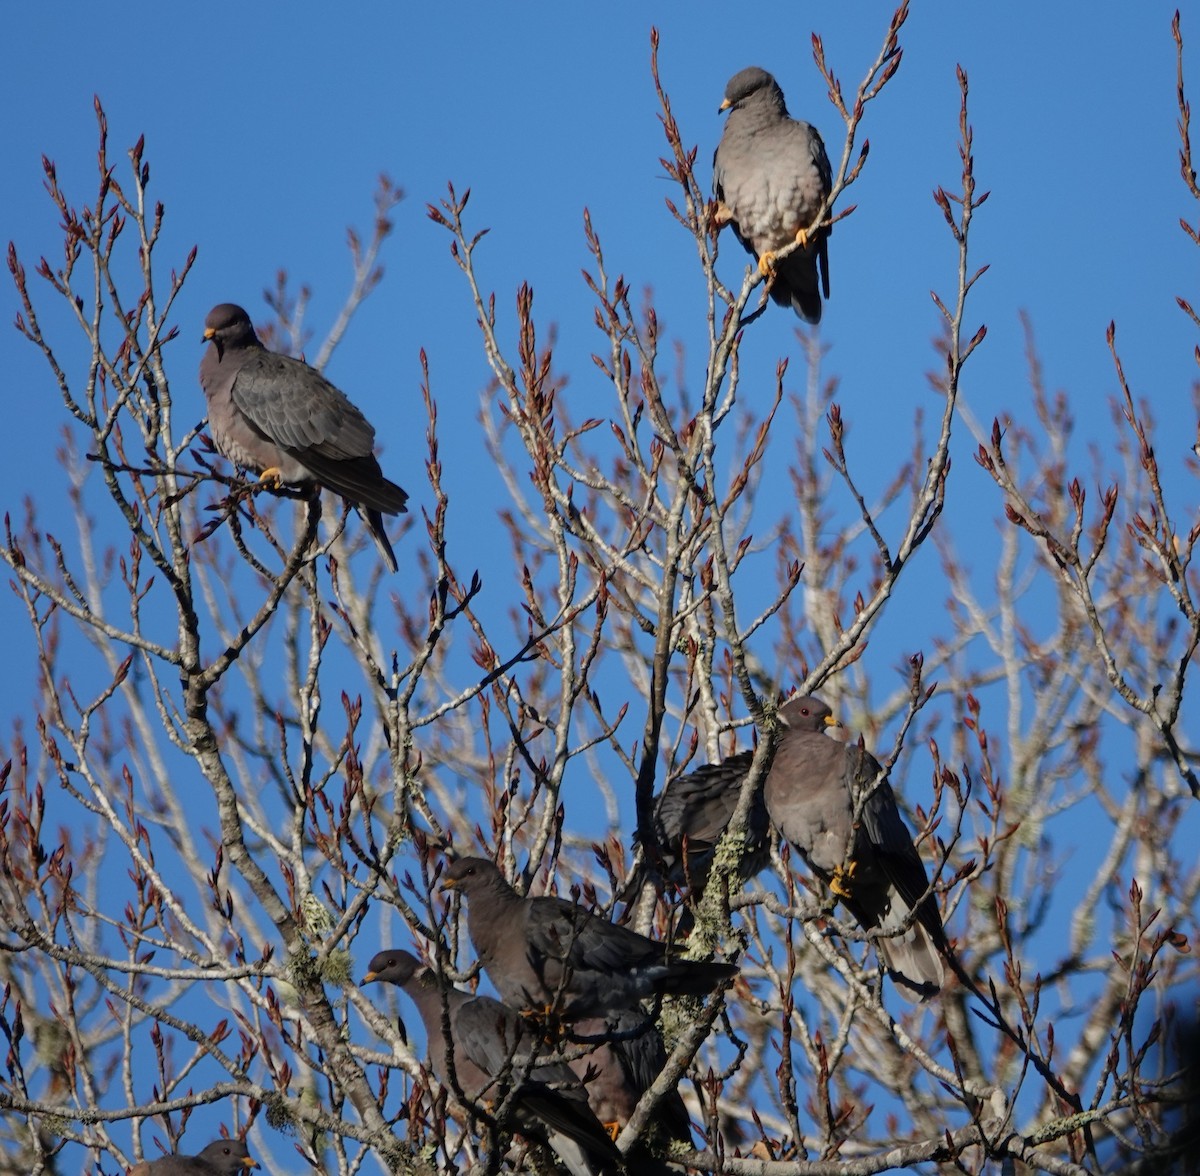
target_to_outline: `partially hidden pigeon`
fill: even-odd
[[[827,704],[811,696],[790,698],[777,712],[781,730],[764,789],[766,808],[779,833],[799,850],[807,864],[841,901],[864,929],[883,933],[873,941],[899,991],[910,999],[927,999],[939,990],[944,980],[942,953],[948,946],[936,901],[929,891],[929,878],[879,763],[866,749],[826,737],[825,728],[838,725]],[[871,788],[857,826],[854,822],[856,800]]]
[[[218,449],[234,463],[256,472],[264,482],[279,484],[315,484],[336,493],[359,510],[391,572],[398,566],[381,518],[406,511],[407,492],[384,476],[374,453],[375,430],[355,405],[322,374],[300,360],[265,349],[244,309],[228,302],[213,308],[205,320],[204,339],[208,341],[198,374],[207,402],[211,435]]]
[[[552,1012],[568,1021],[614,1013],[634,1007],[640,1000],[660,994],[705,996],[737,974],[737,965],[678,958],[667,945],[600,918],[575,903],[553,896],[523,897],[511,887],[491,860],[466,856],[451,863],[444,876],[444,886],[459,890],[467,899],[467,930],[482,964],[505,1003],[519,1011]]]
[[[749,749],[669,780],[655,802],[653,828],[655,844],[651,852],[656,856],[666,882],[686,893],[690,904],[699,904],[711,873],[717,843],[728,827],[736,809],[743,784],[749,772],[754,752]],[[770,825],[760,786],[752,798],[739,870],[740,881],[744,883],[770,863]],[[640,891],[646,871],[641,867],[627,892],[634,896]]]
[[[245,1141],[238,1139],[220,1139],[211,1143],[195,1156],[167,1155],[151,1161],[143,1161],[129,1169],[129,1176],[228,1176],[261,1166],[251,1157]]]
[[[373,957],[361,983],[388,982],[401,987],[413,1001],[425,1027],[433,1072],[442,1084],[453,1089],[455,1079],[465,1097],[499,1108],[515,1082],[512,1104],[514,1127],[524,1135],[549,1145],[573,1176],[589,1176],[621,1170],[622,1156],[588,1105],[587,1097],[574,1072],[564,1062],[541,1062],[531,1051],[537,1039],[514,1012],[489,996],[474,996],[451,986],[407,951],[386,949]],[[446,1041],[442,1013],[448,1013],[450,1042]]]
[[[720,109],[730,111],[714,159],[714,185],[718,224],[731,223],[740,243],[757,258],[761,274],[773,277],[769,291],[776,304],[791,305],[798,317],[814,325],[822,318],[822,294],[829,299],[827,240],[831,229],[826,225],[808,231],[832,189],[832,170],[822,139],[814,126],[789,117],[782,91],[772,75],[758,67],[748,67],[729,80]],[[799,240],[802,246],[776,263],[773,254]]]
[[[668,1060],[663,1038],[654,1022],[639,1011],[628,1010],[603,1018],[589,1018],[571,1023],[564,1042],[569,1062],[586,1089],[588,1100],[598,1119],[616,1136],[632,1117],[642,1097],[659,1077]],[[659,1099],[649,1123],[649,1142],[661,1151],[669,1141],[691,1148],[692,1142],[689,1116],[678,1089],[672,1088]],[[660,1170],[649,1147],[642,1145],[629,1152],[628,1161],[631,1171],[648,1172]]]

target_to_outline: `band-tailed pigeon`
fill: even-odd
[[[375,954],[361,983],[386,982],[400,986],[413,1001],[425,1027],[433,1072],[442,1083],[451,1088],[450,1061],[460,1089],[469,1099],[497,1106],[503,1102],[513,1080],[520,1082],[512,1101],[514,1127],[524,1135],[548,1144],[574,1176],[589,1176],[621,1169],[623,1157],[588,1105],[586,1094],[574,1072],[564,1063],[531,1061],[532,1035],[514,1012],[488,996],[473,996],[446,983],[407,951],[389,950]],[[443,1011],[449,1014],[450,1043],[448,1047],[443,1028]]]
[[[877,760],[863,748],[838,742],[823,735],[824,728],[838,725],[826,703],[806,696],[789,699],[777,712],[782,728],[764,789],[766,808],[778,831],[799,850],[812,870],[826,883],[864,929],[884,932],[874,943],[899,990],[909,998],[926,999],[940,989],[945,975],[941,953],[948,945],[935,899],[928,894],[929,876],[897,807],[895,796]],[[856,828],[853,823],[856,798],[874,785]],[[915,907],[917,914],[905,931],[899,931]]]
[[[262,345],[244,308],[227,302],[214,307],[205,320],[204,339],[209,342],[200,365],[199,377],[208,405],[210,431],[217,448],[235,464],[256,471],[264,482],[317,485],[336,493],[359,510],[390,570],[398,568],[381,517],[406,511],[407,492],[384,476],[373,451],[375,431],[357,407],[320,373],[300,360],[270,351]]]
[[[588,1018],[572,1023],[565,1038],[568,1062],[585,1086],[589,1103],[598,1119],[617,1135],[631,1117],[642,1097],[660,1075],[668,1058],[661,1034],[653,1021],[638,1011],[628,1010],[605,1018]],[[649,1125],[649,1132],[660,1144],[674,1140],[690,1148],[692,1144],[689,1116],[679,1091],[673,1088],[659,1099]],[[654,1165],[654,1156],[643,1146],[629,1152],[630,1170],[647,1171]]]
[[[505,1003],[521,1011],[553,1011],[567,1021],[613,1013],[634,1007],[639,1000],[658,994],[707,995],[739,971],[734,964],[677,959],[666,945],[609,922],[565,899],[549,896],[521,897],[506,881],[492,861],[467,856],[452,863],[444,875],[444,886],[458,889],[467,899],[467,927],[478,957]]]
[[[655,803],[654,822],[655,848],[665,879],[674,886],[687,892],[691,903],[700,903],[712,868],[716,846],[733,817],[754,753],[746,750],[668,781]],[[760,787],[755,793],[747,820],[745,846],[738,866],[743,883],[763,869],[770,862],[770,824]],[[640,891],[646,871],[640,867],[627,893],[634,896]]]
[[[718,202],[717,222],[730,222],[741,244],[756,257],[763,276],[775,275],[769,292],[775,303],[792,306],[798,316],[811,324],[819,323],[822,311],[821,293],[829,299],[827,244],[829,226],[808,230],[832,189],[832,169],[819,133],[807,123],[789,118],[782,91],[771,74],[758,67],[748,67],[730,78],[720,110],[730,110],[714,159],[714,193]],[[802,246],[777,263],[774,253],[799,240]]]
[[[143,1161],[130,1168],[128,1176],[231,1176],[244,1170],[261,1167],[250,1155],[247,1145],[240,1139],[220,1139],[211,1143],[195,1156],[168,1155],[152,1161]]]

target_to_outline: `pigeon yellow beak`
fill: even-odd
[[[718,109],[718,113],[723,112],[728,109],[732,106],[732,104],[729,99],[724,99],[721,103]]]
[[[360,986],[373,982],[377,979],[377,973],[373,971],[368,971],[363,977],[360,982]]]
[[[216,332],[214,328],[206,328],[203,333],[203,340],[206,341],[211,340],[215,336]]]
[[[441,885],[443,889],[453,890],[457,888],[459,882],[455,879],[449,878],[443,878]]]
[[[823,719],[824,723],[827,727],[836,728],[842,727],[842,723],[832,715],[828,715]]]

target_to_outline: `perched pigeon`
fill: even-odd
[[[401,987],[413,1001],[425,1027],[434,1074],[451,1089],[450,1061],[459,1087],[468,1098],[497,1106],[503,1103],[512,1081],[519,1082],[513,1101],[513,1122],[519,1132],[549,1145],[574,1176],[589,1176],[621,1169],[623,1157],[589,1107],[587,1097],[574,1072],[564,1062],[540,1063],[529,1054],[534,1042],[518,1016],[493,998],[471,995],[445,983],[407,951],[391,950],[375,954],[361,983],[388,982]],[[452,1049],[446,1043],[443,1024],[443,1012],[448,1013]]]
[[[129,1176],[231,1176],[244,1170],[261,1167],[251,1157],[245,1142],[239,1139],[219,1139],[208,1145],[196,1156],[170,1155],[151,1161],[144,1161],[129,1168]]]
[[[384,476],[373,451],[375,430],[348,398],[313,368],[299,360],[267,350],[260,341],[244,308],[226,302],[215,307],[206,317],[204,337],[209,343],[201,362],[199,378],[207,401],[211,434],[218,449],[234,463],[257,472],[261,480],[292,484],[315,484],[336,493],[359,509],[390,570],[397,571],[397,563],[383,526],[382,515],[405,512],[407,493]]]
[[[777,304],[792,306],[798,316],[813,325],[820,321],[822,310],[821,294],[829,298],[827,248],[828,226],[807,232],[832,189],[832,169],[819,133],[807,123],[789,118],[783,94],[772,75],[756,66],[739,71],[728,83],[720,110],[730,110],[714,159],[714,193],[718,202],[717,222],[731,222],[741,244],[757,257],[760,271],[765,276],[775,273],[770,295]],[[799,239],[803,245],[778,263],[772,255]]]
[[[864,929],[884,932],[874,943],[899,990],[909,998],[926,999],[940,989],[945,975],[941,953],[948,945],[934,896],[922,897],[930,886],[926,869],[900,814],[888,780],[881,779],[864,806],[858,828],[852,824],[856,798],[879,778],[883,770],[877,760],[865,749],[827,738],[823,728],[838,725],[826,704],[813,697],[795,697],[779,709],[781,731],[764,789],[766,808],[780,834],[795,845],[814,872],[830,887]],[[915,907],[917,915],[905,931],[899,931]]]
[[[589,1018],[572,1023],[565,1038],[570,1065],[585,1086],[588,1100],[598,1119],[617,1135],[632,1116],[643,1095],[658,1078],[668,1059],[662,1036],[653,1021],[640,1012],[628,1010],[605,1018]],[[692,1147],[690,1120],[679,1090],[671,1089],[658,1101],[650,1122],[650,1133],[661,1144],[670,1141]],[[643,1146],[631,1151],[628,1159],[631,1171],[646,1172],[656,1170],[654,1156]]]
[[[444,886],[460,890],[467,899],[468,932],[481,962],[505,1003],[518,1010],[553,1010],[567,1021],[630,1010],[639,1000],[658,994],[706,995],[739,971],[733,964],[677,959],[665,944],[610,923],[567,900],[549,896],[522,898],[506,881],[492,861],[467,856],[452,863],[444,875]]]
[[[698,904],[703,895],[713,863],[716,846],[733,817],[754,753],[745,751],[670,780],[656,800],[654,816],[655,849],[666,881],[687,893],[691,903]],[[770,824],[760,788],[754,795],[747,821],[746,839],[739,871],[743,883],[760,871],[770,862]],[[641,868],[626,893],[634,896],[639,892],[646,872]]]

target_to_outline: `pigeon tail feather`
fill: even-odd
[[[816,258],[808,255],[802,250],[797,250],[796,254],[786,258],[777,264],[771,292],[772,299],[778,304],[791,307],[802,320],[816,326],[822,318],[822,301],[819,290]]]
[[[927,929],[921,923],[916,923],[901,936],[878,939],[876,944],[886,967],[899,993],[910,1001],[925,1001],[941,990],[945,975],[942,958]]]
[[[739,970],[737,965],[713,961],[673,960],[666,965],[665,980],[661,987],[661,991],[673,994],[706,997],[719,985],[737,975]]]
[[[378,510],[357,508],[362,515],[369,531],[383,559],[392,573],[396,573],[398,569],[398,563],[385,530],[382,515]]]

